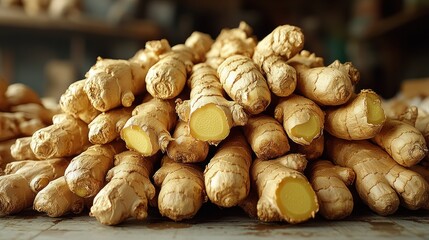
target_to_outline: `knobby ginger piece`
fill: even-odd
[[[175,221],[180,221],[186,219],[190,219],[195,216],[195,215],[201,207],[203,203],[207,201],[207,197],[205,193],[203,170],[196,165],[175,162],[167,156],[163,156],[161,168],[153,175],[155,185],[160,188],[158,196],[158,208],[162,216],[165,216]]]
[[[40,159],[44,159],[73,156],[78,154],[85,150],[90,144],[88,137],[88,127],[86,123],[67,114],[58,114],[53,117],[53,125],[40,129],[33,134],[30,146],[35,155]]]
[[[7,165],[5,171],[6,175],[0,176],[0,216],[3,216],[17,213],[32,206],[36,193],[43,189],[51,181],[62,176],[69,162],[67,159],[58,158],[41,161],[35,161],[29,160],[12,162]]]
[[[121,137],[125,142],[128,149],[136,151],[145,156],[151,156],[155,154],[160,150],[165,152],[169,142],[172,140],[170,132],[174,127],[177,120],[177,116],[175,112],[174,104],[174,100],[164,100],[147,96],[144,101],[133,110],[132,117],[128,119],[120,133]]]
[[[158,159],[157,155],[150,157],[144,157],[138,153],[133,151],[125,151],[115,156],[115,166],[108,173],[105,180],[108,182],[94,198],[93,205],[90,210],[90,216],[94,217],[101,223],[107,225],[115,225],[120,223],[129,218],[133,217],[139,220],[143,220],[147,218],[148,201],[152,200],[155,196],[155,188],[149,179],[153,172],[153,168]]]
[[[300,154],[288,154],[279,158],[266,161],[257,159],[253,163],[251,169],[251,175],[254,182],[259,199],[257,203],[257,213],[258,219],[265,222],[282,221],[286,221],[290,223],[300,223],[306,221],[311,218],[314,218],[319,209],[317,196],[308,180],[302,172],[305,167],[307,162],[304,156]]]
[[[65,92],[61,96],[59,102],[62,111],[71,115],[76,118],[78,118],[88,124],[98,115],[100,114],[100,111],[93,107],[84,89],[87,80],[80,80],[75,82],[71,84]]]
[[[309,145],[315,139],[316,139],[323,134],[324,122],[324,113],[319,106],[309,99],[295,94],[293,94],[288,97],[280,99],[280,100],[275,109],[274,116],[276,120],[283,124],[283,126],[289,138],[294,142],[303,145]]]
[[[420,175],[399,165],[382,149],[366,140],[352,141],[332,137],[327,140],[325,147],[327,155],[335,164],[353,169],[356,175],[355,187],[360,197],[368,207],[378,214],[384,216],[395,213],[400,204],[409,209],[418,209],[422,207],[427,203],[429,196],[429,186]]]
[[[31,88],[27,85],[20,83],[14,83],[9,85],[5,93],[9,106],[15,106],[30,103],[34,103],[42,105],[41,99],[40,98],[38,94]]]
[[[265,115],[259,115],[250,117],[247,124],[243,127],[246,138],[256,156],[261,159],[272,159],[283,155],[290,150],[288,139],[284,129],[281,124],[272,117]]]
[[[386,120],[380,97],[374,92],[370,90],[362,90],[355,99],[348,103],[337,107],[328,108],[325,112],[326,113],[325,124],[325,129],[332,135],[336,137],[348,140],[359,140],[370,139],[380,132]]]
[[[228,137],[222,143],[217,149],[216,153],[210,160],[204,172],[204,177],[206,192],[211,202],[222,207],[231,207],[237,205],[246,198],[250,190],[250,178],[249,171],[252,160],[252,154],[251,149],[242,133],[235,128]]]
[[[324,139],[324,135],[320,135],[319,137],[315,139],[308,145],[302,145],[292,142],[291,147],[291,152],[294,152],[299,153],[305,155],[306,160],[313,160],[317,159],[323,155],[325,142]]]
[[[169,157],[176,162],[190,163],[201,162],[205,160],[208,154],[209,150],[209,143],[196,139],[190,134],[189,125],[183,121],[179,121],[177,124],[173,134],[173,140],[169,142],[166,152]]]
[[[67,183],[70,190],[79,197],[87,198],[95,196],[101,189],[104,185],[105,181],[105,176],[108,170],[112,168],[114,159],[114,155],[119,153],[126,149],[122,141],[117,141],[109,144],[101,145],[93,145],[77,156],[72,159],[64,174]]]
[[[220,81],[225,91],[234,101],[243,106],[246,111],[250,114],[258,114],[263,112],[267,108],[271,101],[271,93],[268,87],[267,82],[255,63],[249,57],[241,55],[234,55],[227,58],[221,63],[217,69]]]
[[[34,200],[33,207],[36,211],[40,212],[44,212],[50,217],[60,217],[65,215],[69,213],[78,214],[82,212],[85,206],[85,202],[84,198],[78,196],[71,191],[68,186],[64,176],[56,179],[50,182],[45,188],[38,192]]]
[[[228,136],[232,127],[246,125],[248,117],[242,106],[234,101],[229,101],[225,99],[223,89],[215,69],[204,63],[194,65],[192,73],[188,81],[188,85],[191,89],[190,96],[190,100],[181,101],[179,99],[176,104],[176,112],[181,120],[188,123],[190,134],[195,138],[199,140],[208,142],[210,144],[216,145]]]
[[[12,157],[16,160],[36,160],[38,159],[36,155],[34,153],[31,148],[31,143],[32,137],[23,137],[15,140],[14,144],[10,146],[10,153]]]
[[[348,188],[350,186],[354,183],[355,177],[354,171],[350,168],[338,166],[327,160],[318,160],[309,166],[309,179],[312,186],[315,191],[318,198],[320,210],[319,212],[324,218],[332,220],[344,219],[352,213],[354,205],[352,194]]]

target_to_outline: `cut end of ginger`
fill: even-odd
[[[126,142],[127,148],[134,150],[140,153],[145,156],[151,155],[152,151],[152,147],[149,135],[139,127],[137,126],[129,126],[131,127],[124,128],[122,131],[122,139]]]
[[[367,122],[370,124],[378,125],[383,123],[385,120],[385,116],[383,108],[382,108],[380,99],[374,94],[368,92],[367,97],[366,105],[367,109]]]
[[[318,137],[320,133],[320,122],[317,116],[311,115],[308,121],[304,123],[300,124],[296,126],[291,129],[291,134],[296,138],[303,138],[307,143],[311,143],[314,139]]]
[[[199,140],[204,141],[219,141],[225,139],[229,135],[230,129],[228,122],[228,119],[224,112],[221,108],[214,104],[208,104],[194,111],[190,119],[190,132],[193,137]]]
[[[305,178],[298,178],[290,177],[284,179],[280,184],[277,190],[276,195],[277,196],[276,201],[282,216],[290,223],[297,223],[305,221],[315,216],[315,215],[318,210],[318,205],[316,195],[310,184],[306,180]]]

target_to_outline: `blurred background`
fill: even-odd
[[[195,30],[205,32],[215,38],[223,28],[236,28],[241,20],[245,21],[252,27],[257,38],[261,39],[278,25],[287,24],[296,25],[303,30],[305,37],[305,48],[324,58],[326,66],[338,58],[341,62],[350,61],[361,71],[361,81],[358,88],[372,88],[384,98],[391,98],[398,92],[402,81],[429,78],[429,0],[334,0],[330,1],[316,0],[266,0],[262,1],[252,0],[184,0],[180,1],[166,0],[0,0],[0,75],[10,82],[23,82],[35,89],[41,96],[59,98],[71,82],[84,78],[85,73],[95,63],[96,57],[128,59],[149,40],[167,38],[171,45],[181,43]]]

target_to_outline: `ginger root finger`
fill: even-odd
[[[130,108],[119,108],[110,110],[106,112],[100,114],[91,121],[88,126],[89,130],[88,137],[90,142],[94,144],[106,144],[111,142],[116,139],[120,138],[120,132],[128,119],[132,116],[132,112],[133,108],[129,107]]]

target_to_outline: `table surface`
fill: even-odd
[[[409,211],[401,208],[393,215],[386,217],[376,215],[364,207],[357,210],[347,219],[339,221],[330,221],[317,217],[305,223],[294,225],[286,223],[264,223],[248,217],[238,208],[222,209],[206,204],[193,219],[180,222],[174,222],[162,217],[154,210],[149,211],[150,217],[146,221],[129,220],[117,226],[105,226],[88,216],[88,211],[77,216],[71,215],[60,218],[49,218],[43,214],[28,210],[13,216],[0,218],[0,239],[33,239],[37,240],[44,239],[89,239],[93,240],[104,239],[154,239],[184,239],[188,240],[197,239],[243,239],[247,240],[260,239],[373,239],[429,239],[429,211],[425,210]]]

